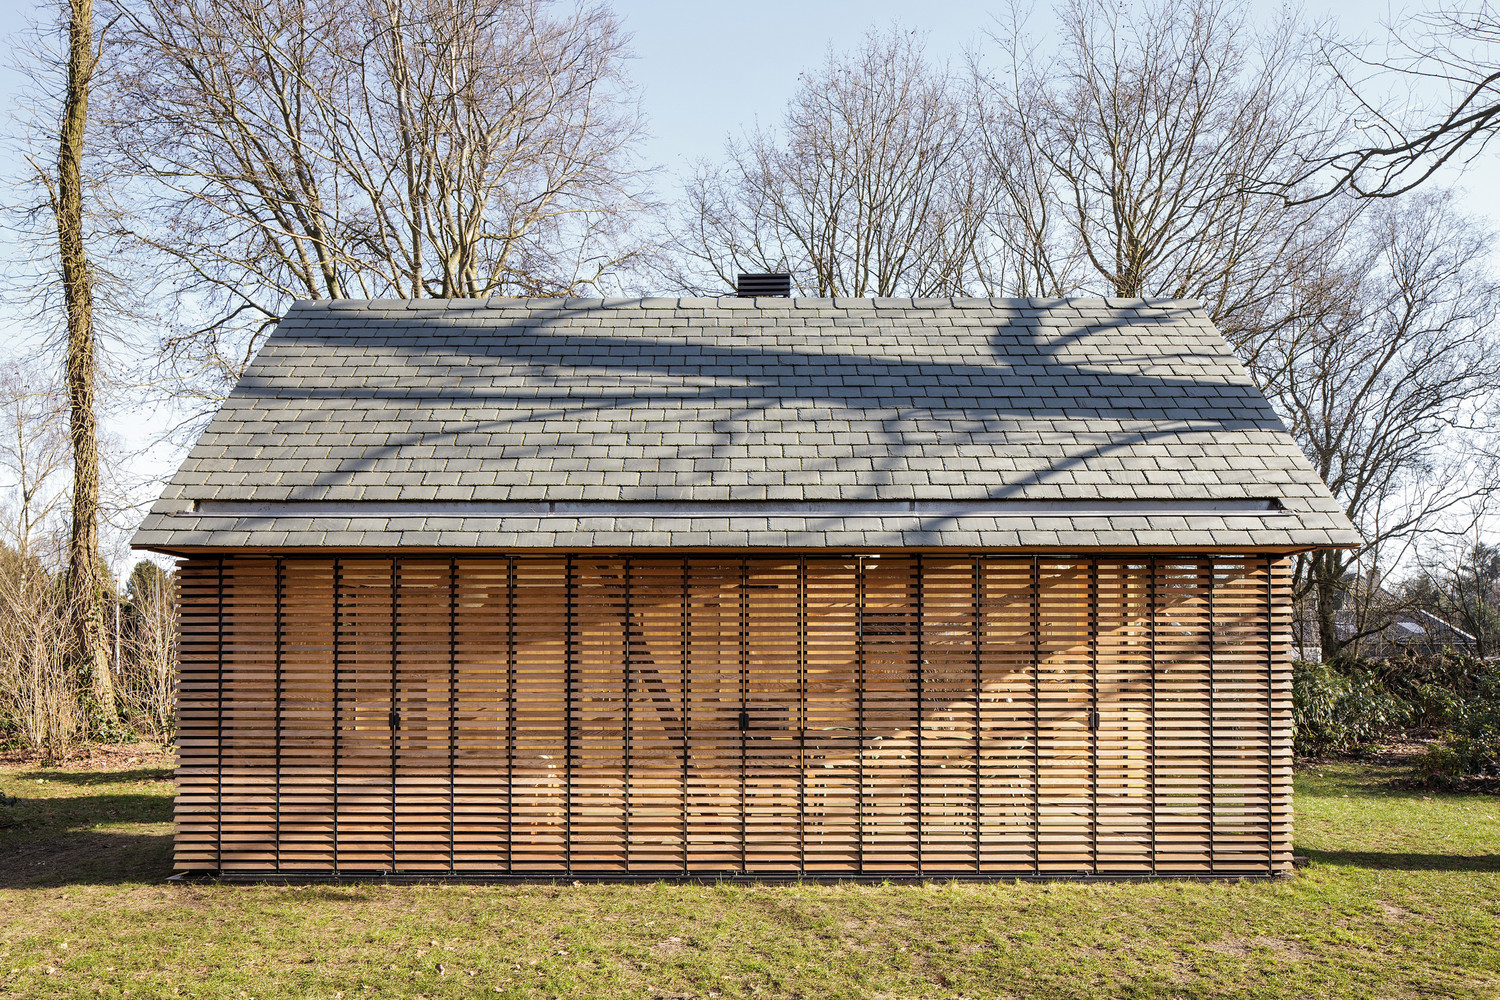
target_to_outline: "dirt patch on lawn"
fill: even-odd
[[[697,943],[690,939],[686,939],[676,936],[670,936],[655,943],[651,950],[658,958],[673,958],[692,951],[698,947]]]
[[[1381,911],[1387,919],[1397,922],[1404,922],[1415,915],[1404,907],[1382,900],[1377,903]]]

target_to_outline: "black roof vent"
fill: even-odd
[[[762,273],[750,274],[742,273],[738,275],[737,290],[737,297],[791,297],[791,275],[787,273]]]

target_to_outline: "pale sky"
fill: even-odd
[[[630,74],[639,86],[652,137],[643,151],[646,162],[664,168],[657,181],[658,196],[666,201],[678,196],[678,178],[696,159],[719,157],[726,137],[756,123],[777,124],[796,86],[799,72],[818,67],[831,44],[838,49],[851,49],[868,29],[897,23],[926,32],[929,56],[960,64],[967,47],[977,44],[994,51],[984,32],[995,24],[990,13],[1005,10],[1005,4],[955,0],[914,4],[907,0],[764,0],[750,7],[692,0],[618,0],[612,5],[634,37]],[[1464,203],[1500,231],[1500,143],[1463,172],[1450,171],[1442,180],[1465,188]],[[1380,23],[1393,17],[1384,1],[1338,0],[1333,4],[1310,3],[1303,9],[1311,19],[1336,19],[1345,35],[1385,36]],[[136,411],[106,414],[107,428],[136,447],[144,444],[165,425],[168,414]],[[37,8],[28,0],[0,0],[0,38],[8,38],[10,52]],[[131,471],[142,479],[170,474],[180,456],[173,449],[159,447],[133,461]],[[0,303],[0,362],[31,325]],[[10,66],[0,66],[0,109],[13,109],[20,80]],[[137,557],[122,549],[123,534],[116,531],[111,561],[124,571]],[[1252,9],[1272,17],[1282,6],[1273,0],[1253,0]],[[0,176],[14,175],[8,150],[0,149]],[[1038,28],[1048,22],[1044,3],[1031,23]],[[155,496],[155,486],[141,489]]]
[[[996,50],[985,33],[995,27],[994,14],[1007,10],[1007,3],[952,0],[914,4],[908,0],[763,0],[749,8],[688,0],[616,0],[614,7],[634,37],[632,75],[639,84],[653,136],[645,151],[648,161],[681,174],[697,159],[719,157],[726,137],[759,120],[768,126],[777,123],[796,87],[799,72],[819,66],[830,44],[841,50],[851,48],[870,27],[885,27],[894,22],[926,32],[929,55],[959,65],[968,47]],[[1344,36],[1385,37],[1382,21],[1401,20],[1400,11],[1453,5],[1445,0],[1390,8],[1382,1],[1338,0],[1332,3],[1307,2],[1302,8],[1308,20],[1334,20]],[[1492,225],[1500,230],[1500,148],[1495,148],[1464,172],[1450,172],[1443,180],[1463,185],[1472,211],[1489,216]],[[1252,0],[1251,9],[1270,18],[1284,6],[1269,0]],[[1049,23],[1047,3],[1038,3],[1030,24],[1035,31]],[[669,177],[663,179],[663,197],[672,197],[676,192]]]

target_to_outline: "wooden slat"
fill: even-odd
[[[335,729],[333,656],[335,639],[334,568],[330,559],[289,558],[281,561],[282,702],[280,863],[284,870],[323,873],[335,871],[333,746]]]
[[[180,570],[182,648],[176,866],[184,871],[339,873],[956,875],[1097,874],[1265,874],[1290,866],[1290,580],[1286,559],[1195,554],[1072,558],[996,555],[481,556],[449,555],[190,559]]]
[[[1152,581],[1149,564],[1118,559],[1098,559],[1096,646],[1099,726],[1096,736],[1096,754],[1098,819],[1097,870],[1102,873],[1149,871],[1152,858],[1153,804],[1150,747],[1153,678],[1152,635]]]
[[[222,722],[220,776],[222,803],[219,815],[220,868],[229,871],[277,868],[276,844],[277,794],[277,688],[275,683],[278,627],[277,622],[276,564],[270,559],[227,563],[223,583],[221,658]]]
[[[214,871],[220,867],[219,851],[221,736],[221,655],[222,600],[221,561],[215,558],[184,562],[176,573],[180,616],[176,793],[174,808],[175,846],[174,866],[180,871]]]
[[[519,653],[514,604],[514,579],[510,560],[455,556],[449,560],[451,644],[455,692],[452,868],[460,873],[509,868],[511,835],[517,819],[513,811],[513,776],[516,766],[516,670]]]

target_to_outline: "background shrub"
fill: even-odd
[[[1299,756],[1358,753],[1379,742],[1412,739],[1438,740],[1414,762],[1418,778],[1434,784],[1454,783],[1465,777],[1500,775],[1500,664],[1465,655],[1445,654],[1339,665],[1299,662],[1294,668],[1295,751]]]
[[[1300,662],[1294,668],[1294,696],[1295,752],[1299,755],[1355,752],[1370,744],[1403,731],[1411,720],[1412,710],[1405,701],[1389,692],[1375,672],[1358,668],[1341,670],[1329,664]]]

